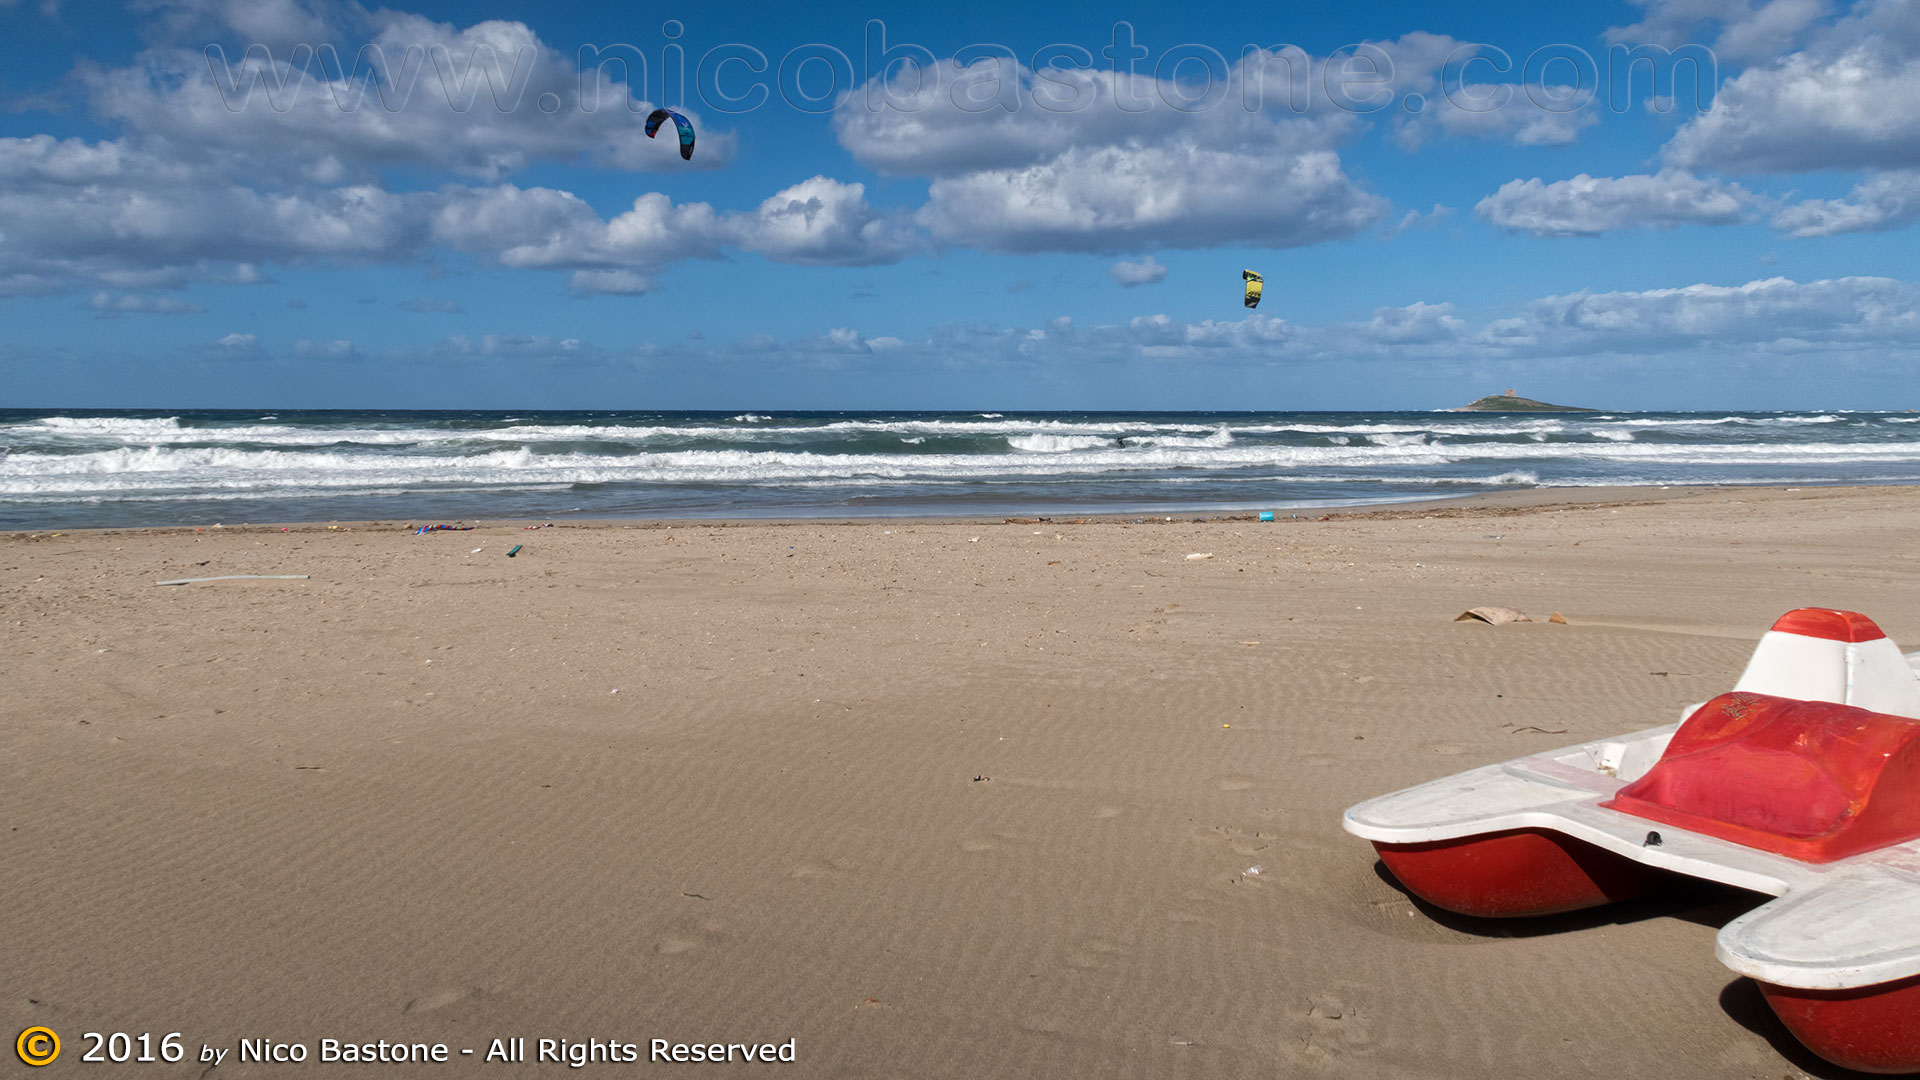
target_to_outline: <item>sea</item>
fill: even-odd
[[[1339,412],[825,412],[148,410],[0,410],[0,529],[38,529],[370,520],[426,522],[671,518],[829,518],[1211,513],[1355,506],[1513,490],[1599,486],[1920,484],[1920,414],[1844,411],[1512,414],[1405,411]]]

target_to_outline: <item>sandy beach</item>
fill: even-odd
[[[1920,648],[1920,488],[1606,490],[1282,519],[558,525],[415,534],[404,523],[91,531],[0,536],[0,1022],[54,1028],[77,1063],[89,1032],[183,1033],[188,1061],[142,1066],[143,1075],[208,1076],[200,1045],[233,1050],[240,1040],[447,1043],[454,1065],[329,1065],[330,1075],[469,1074],[495,1039],[633,1042],[642,1060],[588,1065],[599,1074],[661,1074],[648,1042],[794,1044],[794,1063],[685,1066],[820,1077],[1553,1077],[1838,1075],[1795,1045],[1752,988],[1713,959],[1714,931],[1758,898],[1707,888],[1527,925],[1472,924],[1416,906],[1339,821],[1357,800],[1476,765],[1657,724],[1731,686],[1759,634],[1784,611],[1807,604],[1865,611],[1906,649]],[[1567,625],[1455,623],[1474,605],[1505,605]],[[235,574],[309,576],[156,587],[158,580]],[[561,1063],[490,1063],[486,1075],[555,1074]],[[218,1077],[285,1073],[229,1054]]]

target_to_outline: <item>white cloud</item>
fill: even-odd
[[[1674,166],[1732,171],[1784,172],[1920,166],[1920,12],[1912,0],[1865,0],[1852,15],[1817,33],[1806,49],[1745,71],[1723,84],[1711,109],[1686,123],[1663,149],[1663,160]]]
[[[1902,227],[1920,219],[1920,169],[1875,174],[1858,184],[1845,199],[1808,200],[1781,210],[1773,216],[1773,226],[1794,236],[1813,237],[1853,232],[1877,232]]]
[[[1476,216],[1497,226],[1544,236],[1590,236],[1613,230],[1638,227],[1668,228],[1688,224],[1727,224],[1747,220],[1756,204],[1756,197],[1737,184],[1698,176],[1682,170],[1664,170],[1657,174],[1605,178],[1584,174],[1548,184],[1537,178],[1510,181],[1476,205]]]
[[[1771,58],[1798,42],[1815,23],[1829,13],[1830,5],[1824,0],[1632,0],[1646,15],[1640,23],[1608,29],[1606,37],[1609,42],[1631,44],[1651,43],[1671,48],[1698,42],[1711,27],[1718,32],[1710,47],[1725,60],[1748,61]]]
[[[1129,287],[1158,283],[1167,277],[1168,268],[1155,260],[1153,256],[1149,255],[1139,261],[1120,260],[1112,264],[1109,271],[1113,279],[1122,286]]]
[[[121,289],[176,287],[190,280],[258,281],[262,264],[413,262],[438,246],[523,268],[635,270],[637,277],[577,280],[576,290],[632,291],[633,282],[682,259],[721,257],[728,248],[759,252],[769,259],[809,265],[870,265],[894,262],[917,248],[918,239],[903,213],[879,211],[866,202],[863,187],[819,176],[785,189],[748,212],[722,212],[703,202],[676,204],[661,193],[642,194],[629,210],[605,220],[572,192],[507,184],[396,193],[368,184],[266,191],[245,187],[212,170],[115,140],[93,143],[39,136],[0,142],[0,296],[58,292],[68,281],[86,281]]]
[[[1418,302],[1401,307],[1383,307],[1376,310],[1359,332],[1369,341],[1385,345],[1432,344],[1460,340],[1467,325],[1465,321],[1455,316],[1453,304]]]
[[[1451,217],[1455,208],[1437,203],[1429,211],[1423,212],[1411,208],[1398,220],[1385,229],[1386,235],[1395,235],[1416,228],[1429,228]]]
[[[398,195],[366,185],[297,192],[265,192],[235,184],[224,176],[117,141],[93,143],[37,137],[0,140],[0,292],[36,292],[42,282],[84,280],[126,289],[174,288],[194,278],[228,278],[247,273],[234,265],[309,262],[320,258],[389,260],[417,253],[419,205],[432,195]]]
[[[1529,92],[1518,84],[1522,71],[1497,69],[1492,63],[1473,67],[1471,81],[1444,87],[1441,78],[1450,61],[1463,71],[1468,58],[1487,55],[1484,47],[1447,36],[1415,31],[1393,40],[1368,43],[1390,62],[1391,80],[1385,87],[1390,107],[1381,111],[1382,118],[1390,118],[1395,141],[1405,150],[1416,150],[1437,136],[1501,140],[1529,146],[1556,146],[1574,143],[1582,130],[1598,122],[1597,109],[1590,101],[1592,89],[1541,82]]]
[[[122,314],[183,314],[205,312],[205,307],[201,304],[168,297],[157,297],[128,294],[114,295],[103,291],[94,293],[87,303],[88,308],[100,313],[100,317],[111,317]]]
[[[233,348],[243,348],[255,345],[256,338],[254,334],[234,332],[226,335],[218,339],[215,344],[222,347]]]
[[[854,88],[834,115],[836,136],[860,163],[889,174],[933,176],[929,201],[916,216],[937,238],[960,245],[1000,251],[1108,251],[1157,247],[1198,247],[1235,239],[1287,247],[1352,234],[1382,214],[1385,201],[1362,190],[1343,170],[1335,147],[1356,125],[1352,114],[1322,105],[1309,116],[1287,108],[1288,83],[1279,75],[1265,90],[1274,100],[1264,109],[1247,109],[1243,102],[1260,91],[1247,61],[1235,64],[1191,112],[1171,107],[1202,90],[1140,75],[1074,68],[1036,73],[1011,61],[983,59],[962,67],[942,62],[922,85],[912,69],[897,70],[892,80]],[[1312,63],[1302,54],[1288,58],[1309,70]]]
[[[724,220],[735,245],[778,261],[806,265],[875,265],[895,262],[921,245],[910,220],[903,214],[881,212],[867,203],[861,183],[843,183],[820,175],[780,191],[766,200],[751,214],[726,216]]]
[[[1349,236],[1379,220],[1387,202],[1361,189],[1342,170],[1338,155],[1329,149],[1289,153],[1276,146],[1265,152],[1209,149],[1184,140],[1172,145],[1067,150],[1047,163],[1016,170],[993,170],[937,179],[916,219],[941,239],[986,250],[1107,252],[1153,246],[1193,249],[1231,242],[1289,248]]]
[[[156,44],[123,69],[83,64],[75,75],[97,117],[253,171],[263,181],[333,183],[371,178],[376,168],[407,163],[441,168],[492,181],[541,161],[584,163],[627,171],[717,167],[733,159],[737,139],[686,109],[701,136],[693,162],[681,161],[675,139],[646,138],[640,120],[654,106],[611,77],[620,67],[605,65],[581,77],[579,59],[544,42],[524,23],[494,20],[462,28],[393,9],[326,4],[317,12],[286,1],[219,0],[213,3],[164,4],[159,26],[174,44]]]
[[[1523,315],[1491,322],[1478,335],[1485,345],[1524,352],[1587,353],[1615,351],[1654,351],[1727,346],[1783,352],[1816,351],[1824,347],[1863,344],[1920,345],[1920,286],[1879,277],[1851,277],[1802,283],[1776,277],[1730,287],[1704,284],[1634,292],[1580,293],[1547,297],[1530,304]]]
[[[865,201],[863,185],[817,176],[776,193],[751,212],[721,212],[706,203],[676,204],[660,192],[641,195],[629,210],[603,221],[586,203],[570,193],[541,188],[447,189],[433,218],[432,237],[464,251],[496,253],[501,262],[516,267],[659,269],[684,258],[719,258],[726,247],[756,252],[772,260],[805,265],[878,265],[898,261],[919,244],[904,215],[879,211]],[[575,277],[575,289],[630,292],[640,278]]]
[[[1440,72],[1469,45],[1448,36],[1417,32],[1392,40],[1366,43],[1331,57],[1311,57],[1295,48],[1253,53],[1188,82],[1100,69],[1050,68],[1036,72],[1009,58],[940,63],[928,70],[907,63],[845,95],[834,117],[835,136],[859,162],[882,173],[930,177],[930,197],[916,219],[944,242],[989,250],[1106,252],[1247,242],[1280,248],[1347,237],[1379,221],[1387,205],[1347,175],[1338,148],[1372,122],[1388,122],[1404,147],[1442,136],[1493,138],[1534,145],[1566,143],[1597,117],[1577,92],[1559,103],[1509,84],[1452,97],[1442,92]]]

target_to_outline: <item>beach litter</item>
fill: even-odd
[[[279,579],[292,580],[304,580],[310,577],[306,574],[284,574],[276,575],[236,574],[197,578],[167,580],[155,582],[156,586],[174,586],[213,581],[245,579],[275,580]]]
[[[1500,607],[1475,607],[1461,613],[1453,621],[1471,621],[1476,620],[1493,625],[1500,625],[1513,622],[1530,622],[1535,621],[1529,616],[1513,609]]]
[[[1258,516],[1259,522],[1272,522],[1276,519],[1273,511],[1261,511]]]
[[[513,558],[522,549],[523,545],[516,544],[506,553],[506,557]]]
[[[471,531],[475,526],[439,524],[417,526],[413,528],[413,535],[424,535],[430,532],[445,531]]]
[[[1185,557],[1187,561],[1194,561],[1205,560],[1213,558],[1213,553],[1190,553]]]

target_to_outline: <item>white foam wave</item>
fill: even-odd
[[[696,449],[632,454],[540,453],[523,446],[467,454],[149,446],[64,454],[21,452],[0,456],[0,495],[247,490],[280,493],[293,489],[425,486],[440,489],[504,483],[687,483],[780,484],[806,480],[1093,477],[1120,473],[1152,479],[1240,470],[1278,480],[1298,480],[1317,473],[1352,479],[1400,470],[1430,482],[1486,462],[1499,470],[1538,475],[1541,462],[1560,462],[1560,472],[1601,472],[1619,482],[1620,466],[1697,467],[1721,472],[1731,467],[1795,466],[1833,469],[1864,465],[1920,467],[1920,442],[1861,444],[1806,443],[1685,445],[1626,443],[1477,444],[1377,446],[1277,446],[1234,441],[1224,445],[1136,447],[1062,444],[1063,449],[979,454],[832,454],[801,451]]]
[[[1095,436],[1073,435],[1035,434],[1009,436],[1006,443],[1014,449],[1034,453],[1059,453],[1113,446],[1112,440]]]

